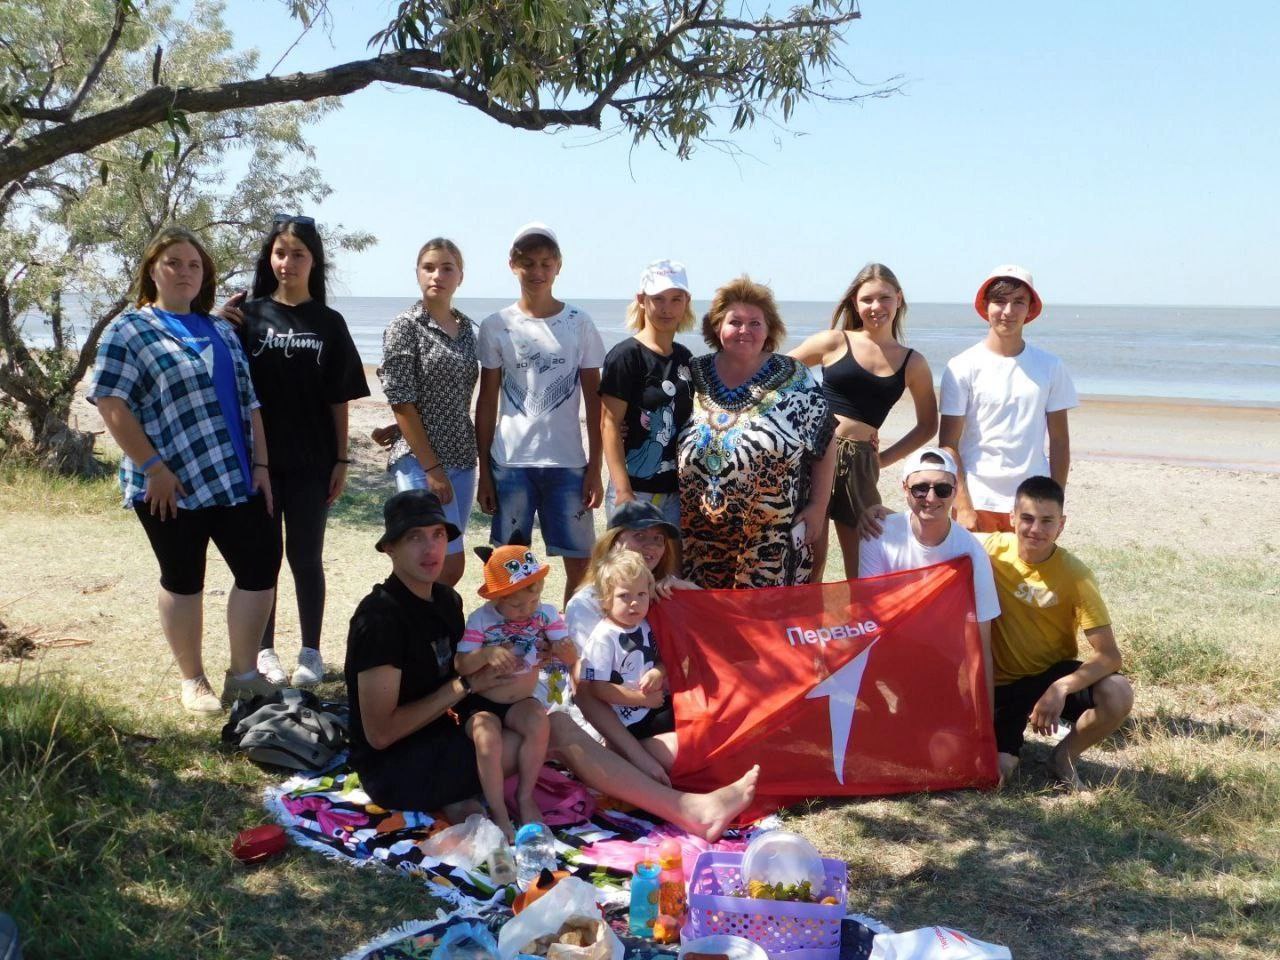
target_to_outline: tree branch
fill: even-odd
[[[94,86],[106,64],[114,52],[122,34],[127,18],[127,4],[117,0],[116,11],[111,30],[103,47],[85,77],[79,89],[65,107],[68,119],[74,115]]]
[[[396,52],[332,67],[318,72],[267,77],[203,88],[155,87],[117,107],[36,134],[0,151],[0,184],[7,183],[31,171],[72,154],[79,153],[167,119],[174,112],[215,113],[285,102],[307,101],[352,93],[378,81],[400,82],[401,71],[411,73],[411,68],[442,69],[440,58],[431,51],[414,50]]]

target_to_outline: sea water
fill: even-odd
[[[1063,358],[1080,395],[1131,398],[1164,398],[1248,405],[1280,406],[1280,307],[1121,306],[1052,304],[1026,329],[1029,341]],[[948,359],[983,338],[986,325],[969,304],[912,303],[905,327],[905,342],[925,355],[938,381]],[[333,297],[329,303],[345,316],[362,359],[371,365],[380,361],[382,333],[390,319],[413,303],[411,294],[404,297]],[[790,349],[812,333],[829,327],[831,303],[785,300],[778,305],[789,330],[784,349]],[[625,325],[626,300],[573,300],[593,317],[607,348],[630,335]],[[457,299],[455,305],[476,321],[510,303],[510,299]],[[29,343],[44,347],[49,341],[46,321],[30,314],[21,319]],[[678,338],[697,355],[708,350],[697,328]],[[707,304],[694,302],[699,315]]]
[[[1050,305],[1027,329],[1027,340],[1063,358],[1080,394],[1098,396],[1169,398],[1252,405],[1280,405],[1280,308],[1220,308],[1165,306]],[[925,356],[938,380],[948,359],[980,340],[987,329],[970,304],[919,303],[910,305],[904,341]],[[412,298],[336,297],[331,304],[345,316],[363,360],[375,364],[380,360],[382,330],[395,314],[409,306]],[[784,349],[791,349],[810,334],[829,327],[831,304],[786,300],[778,305],[789,332]],[[626,300],[573,300],[592,316],[607,348],[630,335],[625,325]],[[476,321],[510,303],[510,299],[458,299],[454,305]],[[696,354],[707,352],[698,328],[677,338]],[[705,310],[705,303],[695,303],[695,310]]]

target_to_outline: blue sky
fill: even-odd
[[[904,94],[850,105],[819,103],[798,110],[786,128],[768,122],[734,139],[745,155],[735,158],[705,146],[684,162],[650,144],[633,150],[628,139],[579,130],[550,134],[511,130],[444,96],[423,91],[372,88],[346,98],[344,107],[309,132],[333,194],[314,216],[377,234],[375,249],[340,258],[337,293],[365,296],[414,296],[413,257],[422,241],[440,233],[456,239],[468,260],[462,296],[505,296],[516,291],[504,259],[511,234],[525,220],[544,219],[559,232],[566,262],[557,289],[566,298],[628,297],[647,261],[666,256],[685,261],[698,300],[738,272],[771,283],[781,298],[834,301],[863,262],[880,259],[896,270],[911,300],[965,302],[991,267],[1011,260],[1031,267],[1046,301],[1058,303],[1276,305],[1280,246],[1280,70],[1273,43],[1280,34],[1280,7],[1273,3],[1105,2],[946,2],[863,0],[863,19],[848,26],[842,58],[860,80],[873,85],[901,75]],[[364,56],[366,39],[390,17],[391,3],[334,1],[334,34],[307,36],[278,72],[310,69]],[[238,1],[226,12],[239,46],[256,45],[270,66],[298,32],[279,4]]]

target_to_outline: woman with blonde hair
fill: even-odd
[[[830,510],[843,556],[846,576],[853,579],[858,574],[859,526],[865,510],[881,503],[877,488],[880,469],[902,459],[932,438],[938,427],[938,405],[929,366],[924,356],[900,343],[908,305],[895,273],[881,263],[869,263],[857,274],[834,309],[830,329],[811,336],[790,354],[807,366],[823,365],[823,392],[835,416],[836,464]],[[894,405],[909,389],[915,409],[916,423],[903,437],[883,450],[880,446],[879,430]],[[827,554],[827,526],[824,519],[815,546],[815,573],[821,578]]]
[[[680,520],[676,458],[678,434],[693,409],[690,376],[691,351],[674,340],[676,333],[691,329],[695,321],[685,267],[671,260],[657,260],[645,268],[636,297],[628,306],[627,321],[634,335],[611,348],[603,364],[600,389],[602,405],[601,431],[603,452],[610,478],[605,498],[606,514],[612,517],[619,506],[636,499],[654,503],[668,522],[678,527]]]
[[[99,345],[88,394],[124,455],[119,469],[125,507],[134,508],[160,566],[159,607],[161,626],[182,676],[181,704],[189,713],[218,714],[222,706],[205,675],[202,660],[203,592],[207,545],[212,539],[235,577],[226,608],[232,660],[222,688],[222,701],[271,692],[275,687],[256,670],[256,652],[272,607],[280,557],[274,538],[268,448],[246,356],[231,324],[210,316],[216,282],[215,265],[195,235],[182,227],[162,228],[146,249],[135,279],[135,306],[109,324]]]

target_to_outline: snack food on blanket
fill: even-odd
[[[605,936],[606,926],[600,918],[572,917],[564,922],[557,933],[546,935],[526,944],[520,953],[546,957],[550,960],[609,960],[612,952]]]
[[[785,901],[808,903],[816,902],[810,883],[807,879],[798,884],[770,884],[761,880],[750,880],[744,895],[753,899]]]

